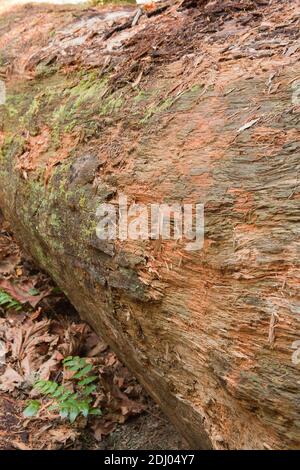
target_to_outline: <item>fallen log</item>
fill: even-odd
[[[299,122],[299,18],[296,2],[247,2],[243,10],[242,2],[212,2],[200,9],[177,10],[174,5],[161,15],[142,17],[131,27],[136,11],[130,8],[73,10],[33,6],[11,12],[0,18],[2,70],[6,85],[6,103],[1,108],[0,205],[21,243],[41,267],[49,272],[87,322],[112,346],[194,448],[235,449],[296,449],[300,443],[299,385],[300,245],[300,202],[299,183],[300,157]],[[204,204],[205,237],[201,249],[187,250],[187,237],[176,239],[151,236],[136,240],[124,235],[113,239],[101,239],[99,207],[115,207],[118,214],[121,195],[131,204]]]

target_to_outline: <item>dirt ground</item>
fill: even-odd
[[[131,374],[120,362],[107,345],[92,332],[88,325],[82,322],[74,309],[63,294],[44,273],[40,272],[19,248],[14,239],[7,224],[1,216],[0,225],[0,292],[7,292],[21,305],[20,309],[9,308],[3,304],[0,308],[0,336],[2,356],[0,370],[0,450],[17,449],[22,450],[35,449],[185,449],[187,445]],[[99,374],[99,382],[95,396],[103,413],[102,417],[80,418],[72,425],[46,410],[37,417],[27,419],[23,415],[23,411],[32,395],[32,377],[37,374],[53,380],[62,380],[62,358],[70,354],[77,354],[92,362]]]

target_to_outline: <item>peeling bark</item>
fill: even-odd
[[[113,69],[107,69],[108,59],[102,53],[89,59],[102,73],[83,78],[76,69],[66,70],[75,57],[83,71],[88,46],[72,46],[69,56],[61,53],[63,41],[75,32],[76,20],[70,20],[69,32],[28,58],[14,58],[16,71],[22,62],[28,74],[36,73],[32,81],[14,74],[8,83],[9,99],[3,115],[0,175],[0,204],[24,247],[46,271],[50,273],[81,314],[112,347],[134,373],[173,422],[195,448],[235,449],[275,449],[300,448],[299,366],[292,361],[293,343],[300,338],[300,278],[299,107],[293,98],[293,84],[300,73],[297,51],[286,56],[286,42],[269,58],[253,51],[241,36],[253,33],[253,44],[259,44],[258,25],[250,23],[229,36],[203,32],[195,40],[194,57],[183,55],[169,62],[154,62],[148,70],[146,61],[139,60],[143,37],[150,43],[160,39],[172,22],[180,31],[192,25],[197,34],[197,20],[180,13],[178,18],[167,14],[136,26],[134,44],[132,30],[126,53],[121,50],[117,59],[112,55]],[[96,238],[96,209],[100,203],[117,202],[120,192],[139,203],[178,202],[205,204],[205,241],[203,251],[184,251],[184,243],[170,240],[154,241],[102,241]],[[294,27],[293,1],[284,6],[262,6],[260,11],[272,21],[286,15],[287,29]],[[141,72],[131,66],[124,69],[132,78],[129,84],[117,78],[125,53],[143,68],[138,91],[134,82]],[[41,75],[36,74],[41,57],[54,56],[60,69]],[[224,45],[240,43],[240,49],[227,54]],[[238,22],[240,17],[226,12],[224,31],[232,18]],[[213,40],[202,41],[213,34]]]

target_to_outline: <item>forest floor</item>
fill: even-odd
[[[12,236],[9,225],[0,217],[0,300],[3,292],[8,293],[15,302],[15,307],[9,308],[4,303],[0,308],[0,450],[17,449],[21,450],[36,449],[167,449],[185,449],[187,445],[132,375],[111,350],[80,318],[65,296],[53,283],[49,277],[39,270],[21,250]],[[39,377],[61,381],[64,375],[62,359],[69,355],[83,357],[92,364],[99,378],[94,397],[103,414],[88,419],[81,417],[72,424],[62,419],[46,407],[37,417],[27,418],[22,414],[29,400],[37,395],[32,383]]]

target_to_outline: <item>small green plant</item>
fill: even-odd
[[[11,297],[7,292],[0,290],[0,306],[4,307],[7,309],[13,309],[17,311],[19,311],[22,307],[22,305],[16,300]]]
[[[66,370],[75,372],[71,379],[75,390],[73,392],[63,385],[59,385],[57,382],[48,380],[39,380],[35,383],[34,388],[49,399],[52,404],[49,409],[58,411],[61,418],[63,419],[67,418],[72,424],[81,413],[85,417],[92,415],[101,415],[101,410],[93,407],[92,404],[94,400],[92,395],[96,388],[95,380],[99,377],[89,374],[92,372],[93,366],[87,363],[86,360],[77,356],[75,357],[70,356],[63,360]],[[31,417],[37,415],[41,408],[41,404],[37,399],[29,402],[23,413],[25,417]]]

